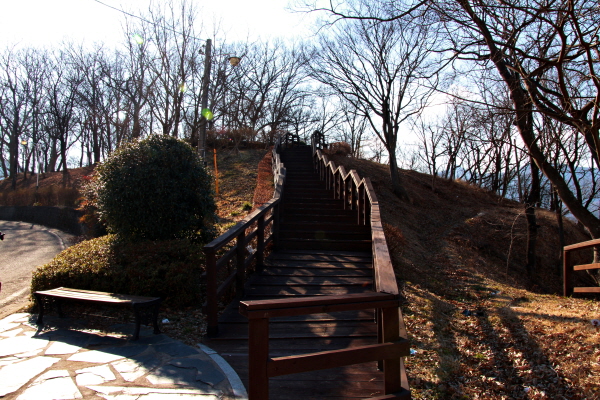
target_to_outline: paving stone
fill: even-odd
[[[75,353],[81,350],[81,346],[71,344],[57,341],[58,342],[53,342],[50,346],[45,352],[46,355],[50,355],[69,354]]]
[[[208,400],[218,400],[220,397],[216,395],[208,394],[172,394],[154,393],[150,393],[145,395],[140,395],[136,400],[185,400],[189,399]],[[119,396],[118,400],[122,399]]]
[[[14,329],[7,331],[2,332],[1,331],[0,336],[5,337],[14,337],[18,335],[19,333],[23,332],[23,328],[17,328],[19,329]]]
[[[135,328],[135,324],[129,323],[124,324],[119,324],[111,325],[108,329],[112,332],[118,333],[122,335],[133,335]],[[150,328],[144,325],[140,325],[140,337],[153,336],[153,328]]]
[[[24,322],[28,320],[30,316],[30,314],[26,313],[16,313],[8,316],[0,320],[0,327],[5,324],[16,322]]]
[[[6,323],[0,325],[0,332],[4,332],[18,327],[21,324],[17,323]]]
[[[125,344],[127,340],[123,338],[119,338],[111,336],[101,336],[97,334],[90,334],[90,339],[87,346],[113,346]]]
[[[120,374],[126,381],[132,382],[148,373],[159,366],[162,362],[159,356],[154,351],[137,356],[133,359],[128,359],[115,362],[111,364]]]
[[[108,365],[101,365],[103,366],[90,367],[74,371],[77,373],[76,380],[78,386],[99,385],[116,379],[116,377]]]
[[[69,361],[75,361],[97,363],[104,364],[124,358],[123,356],[104,352],[97,350],[91,350],[77,353],[67,359]]]
[[[16,313],[11,315],[12,319],[13,317],[12,322],[18,322],[20,323],[29,321],[32,317],[32,315],[28,313]],[[5,318],[6,319],[10,317]]]
[[[86,386],[90,389],[105,395],[122,395],[135,396],[140,399],[142,398],[147,399],[146,397],[138,397],[141,395],[182,395],[189,396],[192,398],[199,396],[217,396],[221,394],[221,392],[212,390],[206,391],[199,389],[183,389],[185,388],[178,389],[138,387],[103,386]],[[214,397],[206,397],[211,399]]]
[[[146,376],[147,380],[154,385],[183,385],[195,387],[201,387],[202,383],[197,381],[197,372],[195,369],[185,368],[181,368],[170,365],[165,365],[158,368]]]
[[[213,386],[219,383],[225,379],[225,377],[221,372],[216,369],[214,364],[209,361],[202,360],[198,358],[180,358],[169,361],[169,364],[181,368],[194,369],[197,371],[196,380],[198,380],[209,384]]]
[[[38,355],[42,352],[42,349],[38,349],[30,351],[29,351],[22,353],[15,354],[15,357],[22,358],[20,359],[30,358],[34,357]]]
[[[172,343],[155,345],[154,347],[157,352],[162,352],[168,354],[173,357],[178,357],[187,356],[199,353],[197,349],[193,347],[184,344],[180,342],[174,342]]]
[[[19,361],[21,361],[23,360],[17,357],[12,356],[10,357],[4,357],[0,359],[0,368],[4,366],[12,364]]]
[[[70,376],[68,370],[51,370],[43,374],[36,379],[21,395],[17,397],[17,400],[47,400],[62,399],[66,400],[77,399],[83,398],[80,392]]]
[[[59,358],[56,358],[40,356],[27,360],[5,366],[0,369],[0,382],[4,383],[0,387],[0,397],[13,392],[20,388],[30,380],[60,360]]]
[[[163,334],[156,334],[158,335],[151,334],[153,335],[145,336],[141,336],[136,343],[139,344],[164,344],[171,343],[175,342],[175,340]]]
[[[117,355],[128,358],[131,358],[140,354],[147,350],[149,346],[142,344],[137,344],[133,345],[127,345],[116,347],[108,347],[97,350],[107,353]]]
[[[48,345],[49,341],[45,340],[20,336],[9,338],[0,340],[0,358],[9,355],[14,355],[20,353],[30,352],[44,348]]]
[[[64,329],[55,329],[57,330],[46,331],[40,334],[36,337],[44,339],[55,341],[59,341],[82,346],[82,347],[86,345],[95,335],[88,333],[74,330]]]

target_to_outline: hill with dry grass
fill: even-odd
[[[537,271],[531,279],[525,272],[525,252],[526,224],[523,206],[466,183],[437,179],[433,190],[431,176],[412,171],[402,171],[402,178],[411,198],[411,202],[401,202],[391,191],[388,167],[363,160],[334,157],[334,162],[371,179],[380,203],[385,232],[398,280],[407,301],[403,308],[413,354],[406,363],[415,399],[600,399],[600,334],[590,321],[600,317],[598,300],[566,298],[556,295],[561,292],[560,248],[556,216],[547,210],[537,210],[539,229]],[[565,218],[564,224],[567,244],[590,239],[573,223]]]
[[[399,282],[406,300],[403,309],[413,354],[406,361],[414,399],[600,399],[600,333],[589,321],[600,317],[600,307],[597,299],[566,298],[556,295],[561,289],[558,232],[555,214],[538,209],[540,232],[538,252],[538,268],[534,277],[529,278],[525,272],[525,240],[526,228],[522,205],[498,197],[491,193],[466,183],[437,179],[433,191],[430,176],[411,171],[401,171],[412,202],[402,202],[392,195],[387,166],[349,158],[336,158],[335,162],[370,178],[380,202],[386,236]],[[222,231],[248,214],[255,195],[259,164],[266,152],[253,150],[236,154],[222,151],[218,158],[219,194],[216,198]],[[198,343],[198,331],[203,329],[202,312],[198,309],[179,312],[167,310],[171,323],[163,328],[167,334],[192,345]],[[572,222],[564,220],[567,243],[587,240],[585,236]],[[263,177],[263,191],[270,180]]]

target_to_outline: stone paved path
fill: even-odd
[[[150,328],[142,328],[139,341],[129,341],[126,332],[133,332],[133,324],[112,327],[111,333],[72,328],[74,320],[45,317],[46,328],[38,332],[35,322],[36,316],[24,313],[17,313],[0,320],[0,398],[21,400],[88,399],[156,400],[181,399],[226,400],[247,398],[246,392],[238,377],[222,358],[205,346],[192,347],[163,335],[153,335]]]

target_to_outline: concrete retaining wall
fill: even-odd
[[[85,234],[85,226],[79,223],[79,219],[83,213],[72,208],[66,207],[30,206],[0,206],[0,220],[28,222],[46,226],[68,232],[77,236]]]

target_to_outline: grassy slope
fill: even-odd
[[[431,176],[404,171],[403,178],[412,199],[412,204],[400,202],[390,193],[387,167],[361,160],[342,159],[343,163],[371,179],[382,206],[382,216],[399,281],[407,301],[404,312],[414,354],[406,361],[415,399],[485,398],[492,399],[560,399],[600,399],[600,333],[591,326],[590,319],[600,317],[599,302],[581,299],[566,299],[550,294],[561,290],[556,257],[559,250],[554,215],[544,211],[538,212],[540,226],[539,269],[533,284],[527,279],[523,269],[525,224],[521,206],[464,183],[436,180],[436,191],[431,190]],[[218,212],[223,230],[246,215],[244,202],[251,203],[257,175],[256,168],[265,151],[243,152],[238,156],[225,151],[219,153],[218,161],[220,194],[217,198]],[[201,310],[180,311],[164,310],[171,323],[164,328],[167,334],[191,344],[196,344],[203,325]],[[566,225],[568,243],[585,240],[584,236],[571,224]],[[476,315],[464,316],[465,309]]]
[[[560,250],[554,214],[538,210],[540,230],[537,275],[530,281],[524,271],[526,227],[522,206],[465,183],[438,179],[432,191],[431,176],[404,170],[402,176],[412,203],[401,202],[391,193],[387,167],[366,161],[336,158],[337,162],[370,177],[382,208],[382,218],[397,275],[407,301],[404,307],[405,320],[415,354],[406,361],[415,399],[485,398],[490,399],[561,399],[600,398],[600,336],[589,320],[600,317],[599,302],[582,299],[566,299],[552,294],[562,290],[557,256]],[[565,221],[568,244],[588,239],[571,223]]]

